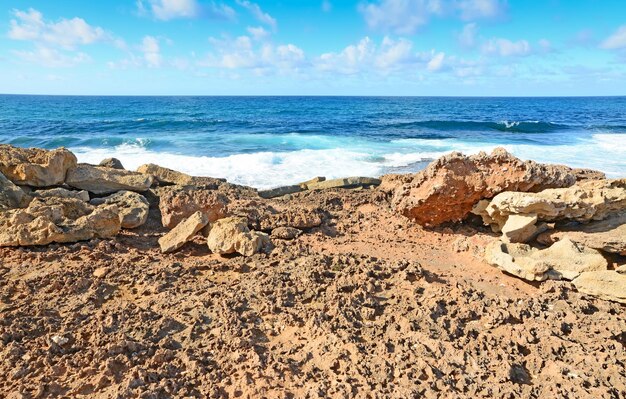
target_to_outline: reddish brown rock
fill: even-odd
[[[393,190],[392,205],[396,211],[422,225],[437,225],[445,222],[462,220],[467,216],[477,202],[485,198],[491,198],[503,191],[537,192],[548,188],[569,187],[577,181],[570,167],[558,165],[546,165],[518,159],[501,148],[497,148],[491,154],[481,153],[469,157],[457,152],[445,156],[433,162],[423,171],[414,175],[411,181],[402,184],[402,179],[396,179],[401,183]],[[383,187],[389,189],[388,184],[383,183]]]
[[[228,201],[226,197],[215,190],[201,188],[176,186],[167,186],[156,191],[160,198],[159,205],[162,217],[162,225],[171,229],[196,212],[200,211],[207,215],[209,223],[227,216],[227,207]]]
[[[51,151],[35,148],[21,148],[0,144],[0,172],[4,174],[8,179],[19,185],[26,185],[36,187],[43,187],[57,185],[63,183],[69,168],[76,166],[77,160],[73,153],[64,148],[59,148]]]

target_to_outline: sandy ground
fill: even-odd
[[[534,285],[504,274],[482,262],[482,248],[495,237],[486,230],[466,223],[427,231],[392,212],[378,190],[339,191],[307,192],[270,202],[277,209],[308,205],[320,207],[325,221],[293,241],[274,240],[275,248],[270,254],[224,258],[211,254],[200,236],[177,253],[162,256],[156,242],[163,232],[156,210],[147,225],[113,239],[38,248],[0,250],[0,377],[0,397],[15,398],[69,397],[112,398],[222,397],[227,398],[427,398],[448,397],[515,398],[519,397],[626,398],[626,307],[584,296],[569,283],[552,281]]]

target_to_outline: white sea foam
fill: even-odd
[[[261,152],[224,156],[194,156],[147,150],[142,142],[121,145],[110,149],[73,148],[80,162],[97,163],[108,157],[118,157],[127,169],[134,169],[144,163],[154,163],[194,175],[202,176],[223,177],[234,183],[243,184],[259,188],[265,188],[291,184],[321,175],[330,178],[359,175],[364,176],[378,176],[391,170],[412,165],[424,160],[433,159],[452,151],[460,151],[470,155],[482,151],[489,151],[498,146],[502,146],[520,158],[552,163],[561,163],[576,167],[592,168],[604,171],[610,177],[626,177],[626,134],[596,134],[588,139],[582,140],[574,145],[563,145],[547,146],[527,144],[504,144],[462,141],[454,139],[402,139],[386,143],[376,142],[360,142],[344,148],[316,149],[306,149],[288,152]]]

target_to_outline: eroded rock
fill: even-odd
[[[582,273],[577,278],[573,280],[573,283],[580,292],[597,297],[601,299],[618,302],[626,304],[626,274],[619,273],[611,270],[606,270],[602,271],[594,271]]]
[[[291,227],[302,230],[320,226],[322,223],[322,211],[317,208],[293,208],[274,214],[268,214],[261,216],[259,223],[261,230],[266,231],[274,230],[279,227]]]
[[[0,210],[18,208],[26,207],[32,198],[21,189],[8,179],[0,172]]]
[[[20,148],[4,144],[0,144],[0,172],[4,174],[7,178],[16,184],[37,187],[44,187],[58,185],[64,182],[68,169],[76,166],[77,160],[74,154],[64,148],[59,148],[51,151],[35,148]]]
[[[164,184],[186,186],[196,186],[206,188],[215,189],[225,182],[225,179],[221,179],[208,177],[199,177],[193,176],[154,164],[143,164],[137,170],[137,172],[153,176],[157,182]]]
[[[207,215],[209,222],[213,222],[226,216],[228,200],[224,195],[214,190],[202,188],[184,186],[171,186],[161,188],[156,191],[160,199],[159,206],[162,216],[162,225],[168,228],[172,228],[182,221],[198,211],[200,211]]]
[[[337,188],[351,188],[358,187],[377,186],[381,184],[381,180],[376,178],[364,177],[348,177],[346,178],[341,178],[329,180],[325,180],[314,182],[307,182],[306,186],[308,190],[315,190]]]
[[[120,213],[122,228],[131,229],[141,226],[147,221],[149,210],[149,202],[143,195],[130,191],[120,191],[109,196],[102,198],[95,198],[90,201],[91,204],[96,206],[105,204],[110,205],[116,205]]]
[[[302,231],[296,228],[290,227],[279,227],[271,231],[271,238],[274,239],[288,240],[292,240],[298,237],[302,232]]]
[[[245,219],[237,217],[230,217],[218,220],[210,225],[210,230],[207,239],[207,243],[210,250],[214,253],[223,255],[228,254],[238,253],[245,256],[250,256],[259,252],[272,244],[268,235],[264,233],[249,230]]]
[[[165,253],[172,252],[182,247],[185,243],[189,241],[202,229],[210,222],[207,215],[199,211],[198,211],[180,223],[169,232],[158,240],[162,252]]]
[[[78,191],[70,190],[60,187],[50,189],[42,190],[36,190],[31,193],[32,196],[44,198],[45,197],[50,197],[73,198],[78,199],[83,201],[88,202],[90,198],[88,192],[84,190]]]
[[[123,170],[125,169],[123,165],[119,159],[115,158],[106,158],[100,162],[98,166],[100,166],[115,169]]]
[[[97,194],[109,194],[124,190],[132,191],[143,192],[149,189],[153,182],[152,176],[130,171],[122,170],[84,164],[80,164],[75,167],[69,169],[67,173],[66,182],[69,186],[91,192]]]

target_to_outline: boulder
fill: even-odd
[[[434,226],[446,222],[462,220],[468,215],[476,203],[482,199],[491,198],[504,191],[536,192],[549,188],[568,187],[576,183],[576,177],[567,166],[538,164],[532,161],[522,161],[501,148],[497,148],[491,154],[481,153],[469,157],[457,152],[452,153],[432,162],[426,169],[416,174],[407,183],[407,178],[387,178],[384,187],[386,191],[391,191],[391,186],[394,182],[398,184],[393,191],[391,202],[396,211],[422,225]]]
[[[569,220],[581,222],[606,219],[610,214],[626,210],[626,178],[617,180],[587,180],[567,188],[547,189],[537,193],[505,192],[496,195],[487,206],[478,205],[473,212],[481,216],[485,224],[490,225],[495,232],[501,230],[511,215],[536,215],[538,220],[551,222],[562,220]]]
[[[570,240],[588,247],[611,253],[616,253],[622,255],[626,255],[626,212],[623,212],[615,214],[609,215],[607,219],[600,221],[593,221],[585,224],[579,223],[571,223],[568,225],[559,227],[559,229],[543,233],[538,236],[537,240],[543,244],[550,245],[566,237]]]
[[[46,245],[54,242],[59,243],[75,242],[95,238],[109,238],[115,236],[119,231],[121,227],[120,217],[116,206],[104,206],[96,208],[81,200],[73,198],[48,197],[50,198],[36,198],[31,201],[27,208],[0,212],[0,246],[21,246]]]
[[[302,230],[320,226],[322,223],[322,211],[318,208],[309,208],[304,207],[300,208],[291,208],[275,214],[268,214],[262,215],[259,221],[259,226],[262,231],[270,231],[280,227],[290,227]]]
[[[98,166],[100,166],[115,169],[123,170],[125,169],[123,165],[119,159],[115,158],[106,158],[100,162]]]
[[[44,187],[58,185],[64,182],[68,169],[76,166],[77,162],[75,155],[65,148],[59,148],[51,151],[34,148],[21,148],[0,144],[0,173],[4,174],[8,179],[19,185],[26,185],[36,187]]]
[[[90,197],[88,192],[84,190],[78,191],[69,190],[61,187],[49,189],[43,190],[37,190],[32,192],[31,195],[35,197],[45,198],[46,197],[50,197],[73,198],[78,199],[83,201],[88,202]]]
[[[80,164],[75,167],[69,169],[67,173],[66,182],[69,186],[91,192],[97,194],[109,194],[123,190],[142,192],[148,190],[153,183],[153,179],[151,176],[135,172],[85,164]]]
[[[530,215],[511,215],[505,224],[502,228],[502,239],[504,242],[515,243],[524,243],[529,241],[537,233],[538,229],[535,224],[537,221],[537,215],[532,214]]]
[[[218,220],[210,225],[210,230],[207,239],[207,245],[212,252],[221,255],[238,253],[244,256],[250,256],[270,246],[271,242],[267,234],[249,230],[246,219],[235,217],[231,217]]]
[[[214,190],[189,186],[167,186],[156,191],[160,198],[159,205],[162,217],[162,225],[171,229],[196,212],[200,211],[207,215],[209,222],[213,222],[226,216],[228,200],[225,196]]]
[[[290,186],[284,186],[266,190],[262,190],[258,192],[259,196],[263,198],[268,199],[282,196],[286,195],[300,192],[304,190],[300,185],[292,185]]]
[[[120,191],[109,196],[102,198],[94,198],[89,203],[96,206],[105,204],[108,205],[117,205],[121,219],[121,227],[127,229],[132,229],[141,226],[147,221],[149,210],[149,202],[143,195],[130,191]]]
[[[202,212],[198,211],[180,223],[169,232],[158,240],[162,252],[165,253],[171,252],[176,250],[183,246],[186,242],[190,241],[197,233],[209,223],[208,217]]]
[[[364,177],[346,177],[348,178],[343,178],[313,182],[306,185],[308,190],[317,190],[337,188],[351,188],[369,186],[377,186],[381,184],[381,180],[376,178]]]
[[[597,297],[601,299],[618,302],[626,305],[626,274],[619,273],[615,271],[606,270],[604,271],[594,271],[582,273],[577,278],[573,280],[573,283],[580,292]]]
[[[296,228],[290,227],[279,227],[271,231],[271,238],[274,239],[288,240],[292,240],[298,237],[302,232],[302,231]]]
[[[153,176],[157,182],[168,185],[193,186],[200,186],[207,188],[215,189],[225,182],[225,179],[220,179],[208,177],[197,177],[193,176],[154,164],[143,164],[137,170],[137,172]]]
[[[607,261],[598,251],[578,245],[565,239],[544,250],[533,248],[525,244],[509,244],[498,241],[488,244],[485,253],[485,258],[488,263],[518,277],[531,281],[543,281],[549,277],[555,279],[566,279],[570,280],[576,277],[581,273],[589,271],[607,270]]]
[[[8,179],[0,172],[0,210],[26,207],[32,198],[21,189]]]

